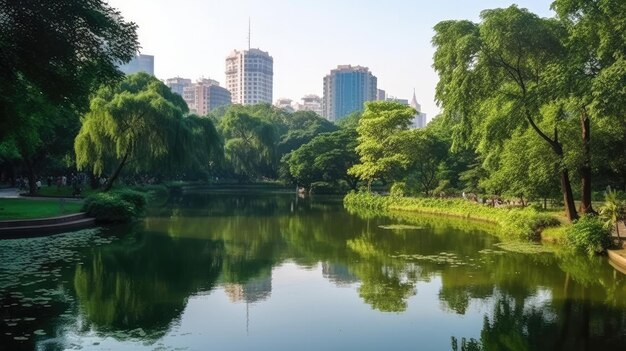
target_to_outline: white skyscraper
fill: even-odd
[[[410,103],[410,106],[414,108],[417,112],[411,122],[413,128],[423,128],[425,127],[427,123],[427,119],[426,114],[421,112],[421,107],[416,98],[415,91],[414,91],[412,99]]]
[[[231,92],[232,103],[247,105],[261,103],[272,103],[273,99],[273,58],[266,52],[256,49],[250,49],[241,51],[235,50],[226,58],[226,88]]]

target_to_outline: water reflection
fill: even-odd
[[[626,338],[626,276],[615,272],[603,258],[594,259],[557,253],[528,254],[516,247],[499,246],[497,237],[488,234],[489,226],[460,220],[345,211],[337,198],[298,199],[290,195],[272,194],[242,195],[209,193],[181,196],[168,205],[156,209],[141,223],[94,233],[18,241],[0,241],[0,299],[4,324],[0,349],[51,349],[81,348],[142,349],[184,347],[201,350],[209,340],[220,349],[294,349],[299,337],[317,335],[304,349],[320,349],[349,340],[348,346],[376,350],[376,340],[384,341],[387,349],[405,349],[419,342],[424,348],[466,350],[600,349],[622,345]],[[257,317],[266,334],[234,338],[232,307],[242,305],[265,317]],[[334,337],[328,326],[344,320],[341,337]],[[293,310],[306,312],[292,317],[287,324],[280,319]],[[50,298],[41,304],[28,304],[36,296]],[[195,308],[208,308],[209,313],[197,317]],[[287,339],[281,329],[288,328],[293,339]],[[30,316],[35,316],[37,324],[23,321]],[[436,333],[427,328],[441,323]],[[310,319],[317,322],[298,329]],[[286,274],[282,267],[297,267]]]

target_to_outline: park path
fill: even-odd
[[[18,198],[20,197],[18,188],[4,188],[0,189],[0,198]]]

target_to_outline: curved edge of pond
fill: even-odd
[[[0,239],[11,239],[51,235],[67,231],[87,228],[95,226],[96,223],[95,218],[89,217],[83,212],[54,217],[34,219],[16,220],[10,220],[0,221]]]
[[[607,250],[609,260],[612,266],[621,272],[625,274],[626,274],[626,249],[621,249],[623,250]]]

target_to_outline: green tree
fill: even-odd
[[[82,126],[74,143],[78,170],[89,168],[98,176],[108,169],[107,164],[114,160],[117,164],[105,187],[105,191],[110,189],[124,167],[128,164],[136,171],[156,169],[155,163],[170,153],[181,149],[174,147],[180,136],[183,113],[187,112],[187,106],[180,96],[174,93],[159,80],[145,73],[140,73],[130,76],[120,83],[112,87],[102,87],[92,100],[90,111],[82,118]]]
[[[497,147],[509,138],[517,130],[530,129],[549,146],[559,159],[561,188],[568,217],[573,220],[577,215],[570,180],[569,170],[564,164],[564,146],[559,136],[559,122],[563,117],[563,113],[544,114],[542,108],[560,103],[559,89],[562,83],[558,78],[566,49],[562,43],[564,27],[555,20],[543,19],[523,9],[513,6],[505,9],[484,10],[481,14],[482,23],[477,24],[467,21],[444,21],[436,25],[433,43],[436,47],[434,66],[440,77],[436,92],[436,98],[443,107],[447,121],[454,126],[453,132],[460,143],[473,144],[482,154]],[[552,133],[540,128],[539,123],[550,118]]]
[[[84,111],[88,106],[88,95],[99,85],[121,77],[116,65],[130,60],[139,48],[136,31],[137,26],[131,22],[125,22],[120,13],[102,1],[61,0],[53,2],[43,1],[3,1],[0,7],[0,15],[2,26],[0,33],[0,139],[26,122],[28,110],[22,109],[26,105],[38,104],[42,98],[50,103],[47,107],[63,105],[64,109]]]
[[[390,180],[399,177],[400,172],[406,169],[410,162],[408,155],[409,144],[411,131],[409,130],[410,122],[415,114],[415,110],[408,106],[395,102],[369,102],[365,104],[365,110],[361,117],[357,128],[358,136],[358,145],[356,149],[360,159],[360,163],[353,166],[348,170],[349,174],[367,182],[369,191],[373,181],[377,179],[386,179]]]
[[[352,189],[356,189],[357,181],[355,177],[348,174],[348,169],[358,161],[358,157],[355,150],[357,144],[356,137],[356,131],[352,130],[341,130],[330,133],[324,133],[317,136],[307,143],[285,156],[284,161],[288,167],[291,176],[297,184],[309,188],[313,182],[320,181],[335,182],[340,179],[345,180]]]
[[[249,113],[247,108],[236,106],[229,110],[220,122],[220,129],[225,140],[225,155],[236,175],[242,179],[248,179],[260,177],[276,178],[277,170],[277,152],[276,147],[279,134],[276,125],[271,123],[271,117],[262,117]]]
[[[53,104],[36,89],[31,86],[21,93],[28,97],[14,106],[21,114],[20,122],[15,124],[0,142],[0,159],[13,160],[24,165],[29,185],[29,193],[33,196],[37,191],[36,182],[41,171],[45,165],[67,155],[67,150],[71,149],[74,135],[78,129],[79,123],[76,111],[71,109],[66,106]]]
[[[485,188],[490,190],[495,194],[502,194],[512,197],[517,197],[524,206],[527,200],[540,198],[544,200],[545,207],[547,198],[552,198],[558,191],[558,158],[549,150],[549,146],[537,138],[533,131],[527,130],[521,135],[515,135],[503,146],[502,150],[489,157],[483,165],[490,175],[480,184]]]
[[[441,175],[442,168],[445,168],[444,162],[448,155],[448,146],[441,140],[432,133],[427,130],[415,130],[410,136],[409,159],[407,186],[417,192],[423,193],[426,197],[433,195],[433,190],[438,186],[441,181],[450,181]]]
[[[334,132],[338,129],[335,125],[311,111],[296,111],[287,118],[286,123],[288,129],[286,133],[281,136],[278,146],[279,155],[284,155],[298,148],[311,140],[318,135],[322,133]]]
[[[567,55],[563,63],[562,74],[562,95],[569,100],[571,114],[579,121],[582,140],[580,146],[581,158],[578,170],[581,177],[581,211],[585,213],[593,212],[591,204],[592,182],[592,156],[593,152],[591,134],[593,120],[608,119],[613,124],[623,124],[626,111],[626,93],[623,88],[626,84],[626,37],[621,29],[626,26],[626,4],[620,0],[596,0],[592,1],[574,0],[555,0],[551,7],[557,12],[557,17],[567,30],[567,36],[565,40]]]

